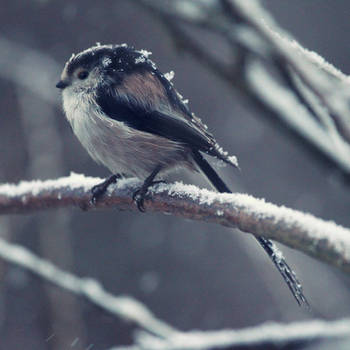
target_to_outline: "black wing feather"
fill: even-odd
[[[97,102],[104,113],[111,118],[125,123],[129,126],[140,131],[151,133],[178,142],[188,145],[191,148],[205,152],[209,152],[214,147],[215,143],[213,140],[193,125],[186,119],[171,113],[165,113],[155,110],[148,110],[144,107],[132,102],[133,98],[129,98],[128,101],[124,101],[111,89],[106,95],[106,87],[97,95]]]

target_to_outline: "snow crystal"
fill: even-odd
[[[270,248],[273,253],[273,257],[277,263],[283,262],[284,258],[282,251],[278,249],[276,245],[272,242],[271,241]]]
[[[184,98],[178,91],[176,92],[178,97],[181,101],[182,103],[187,104],[189,103],[189,100],[188,99],[184,99]],[[207,126],[203,124],[203,126],[206,130],[207,128]],[[194,113],[192,113],[192,117],[197,118],[195,117],[194,117]],[[194,121],[193,118],[192,121]]]
[[[177,96],[181,99],[179,100],[183,100],[183,96],[178,92],[177,91]],[[193,113],[192,112],[192,114],[193,114]]]
[[[170,82],[172,81],[175,75],[174,71],[170,71],[170,72],[164,74],[164,77]]]
[[[230,156],[229,155],[228,160],[237,167],[239,167],[238,161],[236,156]]]
[[[147,58],[151,55],[152,55],[152,52],[142,49],[138,51],[140,53]]]
[[[227,159],[227,161],[238,168],[239,168],[238,161],[236,156],[229,156],[227,151],[224,151],[223,148],[218,145],[215,146],[216,151],[226,159]]]
[[[147,60],[146,59],[144,56],[140,56],[135,59],[135,64],[143,63]]]
[[[151,64],[153,70],[156,70],[157,68],[156,64],[152,61],[150,59],[149,61]]]
[[[0,185],[0,195],[4,195],[10,197],[23,196],[22,200],[27,194],[37,195],[44,190],[46,191],[51,189],[55,190],[63,187],[67,187],[71,189],[84,188],[82,189],[89,190],[93,186],[103,181],[103,179],[90,177],[87,177],[81,174],[77,174],[72,172],[69,177],[63,177],[59,179],[53,180],[47,180],[43,181],[39,180],[29,181],[22,181],[18,184],[4,184]]]
[[[103,67],[107,68],[108,66],[112,64],[112,62],[111,58],[107,57],[104,57],[102,61],[102,63]]]
[[[285,44],[289,46],[303,58],[306,58],[317,67],[334,76],[343,81],[346,81],[348,78],[348,76],[338,69],[335,66],[328,62],[321,56],[317,53],[309,50],[300,45],[295,39],[291,39],[273,30],[266,24],[265,25],[266,29],[276,38]]]

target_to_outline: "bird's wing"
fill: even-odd
[[[162,110],[158,109],[169,100],[164,96],[165,92],[160,91],[160,87],[156,85],[158,80],[155,80],[154,86],[151,86],[152,78],[147,77],[147,86],[142,86],[139,76],[133,80],[138,79],[137,84],[127,81],[122,88],[104,86],[97,95],[97,102],[104,114],[113,119],[124,122],[130,127],[134,128],[141,131],[151,133],[186,145],[191,149],[201,151],[218,158],[236,167],[235,157],[229,157],[219,146],[212,135],[209,133],[199,119],[189,113],[187,115],[179,109],[177,110],[168,106]]]

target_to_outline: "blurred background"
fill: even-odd
[[[125,43],[153,52],[152,58],[163,72],[175,70],[174,83],[182,95],[190,100],[190,108],[205,121],[225,150],[238,157],[243,172],[239,173],[227,168],[218,170],[234,190],[262,197],[271,202],[304,211],[349,227],[350,189],[344,185],[335,171],[328,168],[256,111],[218,79],[190,57],[176,51],[163,26],[148,13],[131,1],[123,0],[92,1],[1,0],[0,20],[0,181],[13,183],[21,180],[56,178],[74,172],[103,177],[109,176],[108,171],[93,162],[74,136],[62,112],[60,94],[55,85],[65,62],[70,56],[96,43]],[[132,295],[147,305],[157,316],[182,330],[236,328],[252,326],[269,320],[287,322],[313,318],[336,319],[350,315],[350,278],[332,268],[285,247],[281,247],[303,283],[305,293],[314,309],[311,313],[299,308],[276,270],[255,241],[247,235],[215,225],[182,220],[171,216],[122,212],[112,210],[89,212],[68,209],[22,216],[0,217],[0,234],[8,240],[19,243],[57,265],[78,275],[97,278],[111,293]],[[53,286],[24,270],[0,261],[0,349],[103,349],[120,344],[130,344],[134,325],[123,322],[85,300]],[[350,5],[348,0],[265,0],[261,3],[272,13],[278,23],[306,47],[317,52],[345,73],[350,71],[350,42],[347,35],[350,31]],[[219,50],[215,38],[198,30],[194,35],[211,50]],[[183,172],[171,178],[203,186],[207,185],[199,178]]]

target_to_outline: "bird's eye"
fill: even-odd
[[[87,78],[89,74],[89,72],[85,70],[81,71],[80,71],[77,76],[80,80],[83,80]]]

